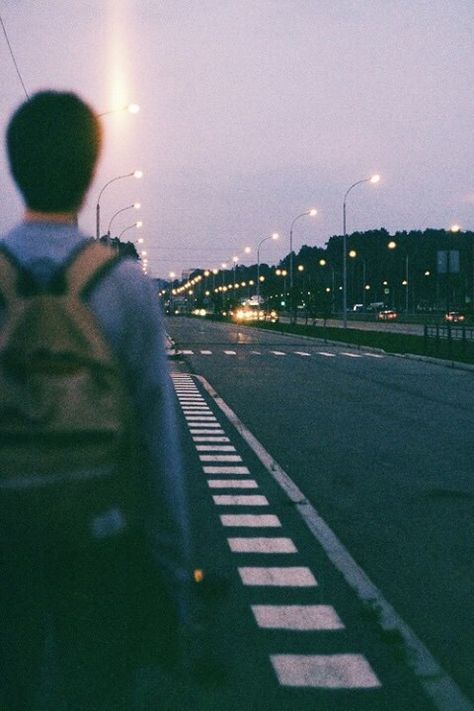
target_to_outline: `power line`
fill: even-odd
[[[13,63],[27,99],[30,98],[25,85],[22,77],[17,63],[9,40],[5,25],[0,14],[0,21],[7,44]]]

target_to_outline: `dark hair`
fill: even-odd
[[[11,118],[7,131],[7,147],[11,173],[29,209],[45,212],[65,212],[77,210],[81,205],[87,189],[92,179],[101,144],[101,127],[92,109],[73,93],[45,91],[34,95],[20,106]]]

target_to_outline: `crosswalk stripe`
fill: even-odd
[[[323,630],[337,630],[344,629],[344,625],[333,607],[329,605],[252,605],[251,608],[257,623],[260,628],[271,629],[283,629],[296,631]]]
[[[226,436],[193,436],[193,438],[192,438],[194,442],[230,442],[230,439]],[[198,433],[201,435],[204,433],[200,432]],[[214,432],[210,433],[213,434],[217,434]]]
[[[212,445],[209,444],[205,445],[196,445],[196,450],[199,452],[211,451],[226,452],[236,452],[235,446],[231,445]]]
[[[272,514],[222,514],[220,518],[222,525],[226,527],[238,527],[261,528],[280,528],[282,525],[278,517]]]
[[[272,665],[279,681],[282,686],[342,689],[365,688],[379,688],[381,684],[371,667],[363,655],[357,654],[313,655],[281,654],[274,654],[270,656]]]
[[[229,475],[236,474],[242,475],[250,473],[247,467],[245,466],[204,466],[203,470],[205,474],[231,474]]]
[[[294,587],[316,587],[318,584],[313,574],[309,568],[304,566],[296,566],[294,567],[239,567],[238,572],[244,585],[253,586]]]
[[[229,454],[212,454],[208,455],[199,455],[200,462],[242,462],[242,458],[237,454],[233,455]]]
[[[195,429],[191,428],[189,432],[193,435],[224,435],[224,431],[221,429]]]
[[[278,538],[246,538],[228,538],[227,541],[232,552],[243,553],[276,554],[292,554],[298,551],[292,540],[284,537]]]
[[[262,495],[229,495],[224,494],[220,495],[215,495],[212,497],[215,504],[225,506],[268,506],[269,503],[266,497]]]
[[[190,427],[197,428],[201,427],[206,428],[221,428],[221,426],[217,421],[211,422],[213,421],[198,422],[200,421],[192,421],[190,422],[189,423]]]
[[[226,480],[220,479],[208,479],[207,482],[209,488],[214,489],[226,489],[230,488],[241,489],[257,489],[258,485],[256,481],[251,479],[230,479]]]

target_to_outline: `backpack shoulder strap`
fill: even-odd
[[[18,297],[18,282],[20,274],[20,269],[15,259],[8,249],[2,245],[0,248],[0,297],[5,303],[7,305],[13,302]]]
[[[112,248],[95,241],[90,241],[80,248],[73,256],[71,262],[65,266],[65,276],[69,293],[79,297],[83,295],[86,290],[91,288],[109,269],[122,259]]]

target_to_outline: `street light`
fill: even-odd
[[[305,216],[313,216],[317,215],[317,210],[313,208],[298,215],[294,218],[291,224],[289,233],[290,251],[290,291],[293,287],[293,228],[296,221],[301,218]]]
[[[105,116],[107,115],[124,111],[128,111],[129,113],[134,114],[138,113],[140,109],[139,105],[135,103],[131,103],[127,105],[119,108],[118,108],[103,112],[96,115],[99,117]]]
[[[349,187],[344,196],[343,203],[343,283],[342,287],[343,295],[343,327],[347,329],[347,242],[346,219],[346,206],[347,198],[352,189],[361,184],[369,182],[375,184],[379,182],[380,176],[376,174],[368,178],[357,181]]]
[[[271,239],[275,240],[279,238],[279,234],[275,232],[271,235],[262,239],[259,243],[257,249],[257,283],[256,287],[257,305],[260,305],[260,249],[263,243]]]
[[[409,260],[408,251],[406,247],[403,248],[405,255],[405,277],[403,281],[402,280],[402,285],[405,286],[405,313],[408,313],[409,303],[409,277],[408,279],[409,271]],[[388,243],[387,247],[392,250],[396,249],[398,247],[397,242],[392,240]]]
[[[138,221],[127,227],[119,234],[118,238],[120,241],[120,239],[125,232],[131,229],[135,228],[139,229],[142,227],[143,223],[142,221]]]
[[[111,226],[113,221],[116,216],[125,211],[131,209],[140,209],[141,205],[141,204],[137,202],[130,205],[119,210],[113,214],[109,222],[107,233],[108,238],[110,238],[111,230]]]
[[[99,239],[100,237],[100,200],[103,193],[108,186],[114,182],[126,178],[130,177],[134,177],[138,179],[142,178],[143,172],[139,170],[135,170],[135,171],[122,175],[116,177],[107,182],[103,187],[99,193],[96,205],[96,238]]]

